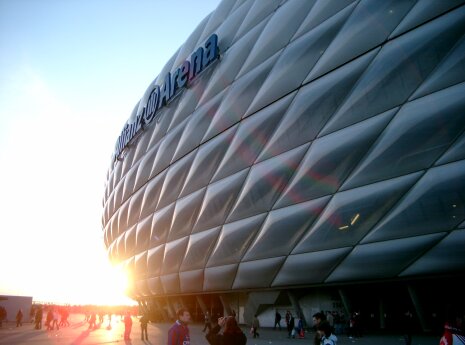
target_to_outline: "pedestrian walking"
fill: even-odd
[[[147,313],[143,313],[143,314],[139,321],[140,321],[141,333],[141,339],[144,340],[144,334],[145,336],[145,340],[148,340],[148,333],[147,329],[149,321],[149,317],[148,317]]]
[[[275,330],[277,325],[279,328],[279,330],[281,330],[281,326],[280,324],[281,318],[281,314],[277,311],[276,310],[275,317],[274,327],[273,329]]]
[[[89,327],[90,328],[87,328],[92,330],[96,328],[96,314],[95,312],[91,312],[90,315],[89,319],[88,317]]]
[[[20,308],[17,313],[16,316],[16,327],[22,326],[23,313],[21,308]]]
[[[42,329],[42,323],[43,313],[42,306],[39,305],[37,309],[36,308],[35,317],[35,329],[38,330]]]
[[[2,324],[5,319],[6,321],[7,316],[7,312],[5,308],[2,306],[0,306],[0,327],[2,327]]]
[[[285,316],[286,327],[287,327],[288,329],[289,325],[291,314],[289,310],[287,310]]]
[[[56,329],[59,330],[59,314],[57,310],[55,308],[52,313],[52,322],[51,329],[53,330],[56,325]]]
[[[204,332],[208,329],[209,332],[211,329],[211,321],[210,316],[208,311],[206,311],[204,315],[204,327],[202,332]]]
[[[260,323],[257,317],[257,314],[255,314],[252,323],[252,328],[253,338],[256,338],[260,336],[258,331],[260,326]]]
[[[124,333],[124,340],[129,340],[131,339],[130,336],[132,328],[132,320],[131,316],[129,312],[128,311],[124,317],[125,332]]]
[[[289,321],[287,325],[288,337],[289,338],[295,338],[295,320],[293,315],[291,314],[293,313],[289,313]]]

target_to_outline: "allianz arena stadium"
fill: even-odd
[[[248,323],[256,313],[264,326],[273,326],[275,312],[293,311],[311,325],[312,314],[323,309],[347,317],[357,311],[368,328],[397,328],[396,320],[408,309],[413,311],[416,328],[426,331],[440,327],[453,313],[465,310],[465,96],[465,1],[287,0],[224,0],[194,31],[163,68],[137,104],[116,142],[104,192],[102,226],[110,260],[127,268],[132,280],[130,295],[157,318],[168,320],[180,306],[188,307],[196,320],[207,310],[214,315],[236,312],[240,322]]]

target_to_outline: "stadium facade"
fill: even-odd
[[[294,310],[309,322],[314,311],[361,312],[367,325],[389,329],[407,308],[413,310],[417,327],[426,330],[436,327],[455,310],[464,309],[465,234],[465,1],[287,0],[225,0],[203,20],[163,68],[138,103],[116,142],[104,194],[103,229],[110,260],[125,266],[132,276],[131,296],[160,317],[170,317],[178,306],[187,306],[197,318],[207,309],[215,314],[236,311],[245,323],[257,312],[264,325],[271,325],[275,310]]]

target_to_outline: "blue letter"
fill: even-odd
[[[180,72],[180,68],[177,68],[172,76],[171,84],[170,97],[174,97],[173,96],[176,92],[178,88],[177,86],[178,84],[177,80],[179,77]]]
[[[180,68],[180,74],[177,81],[178,83],[178,87],[181,88],[187,85],[188,77],[190,66],[190,62],[188,61],[184,61],[184,62]]]
[[[148,124],[152,121],[157,109],[160,93],[160,89],[158,85],[155,85],[155,86],[149,97],[147,104],[146,110],[144,114],[144,124]]]
[[[202,68],[203,68],[207,66],[212,62],[219,57],[219,51],[217,43],[218,39],[217,35],[216,34],[212,34],[209,39],[205,42],[205,51],[203,59],[203,64]]]
[[[203,48],[201,47],[197,49],[197,51],[192,54],[190,64],[191,64],[191,68],[189,76],[189,80],[192,80],[197,74],[201,72],[202,68],[202,66]]]
[[[172,74],[168,73],[165,78],[164,84],[163,85],[160,90],[160,95],[158,107],[157,109],[159,109],[168,103],[170,96],[171,86],[170,88],[171,80],[171,75]]]

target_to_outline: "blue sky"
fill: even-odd
[[[215,9],[220,0],[205,0],[194,2],[186,0],[157,1],[99,0],[0,0],[0,220],[2,274],[0,276],[0,294],[32,295],[36,300],[77,303],[114,303],[119,295],[110,296],[105,284],[118,278],[105,275],[109,267],[104,248],[101,227],[102,199],[106,176],[114,146],[124,124],[138,100],[172,55],[182,44],[205,16]]]

